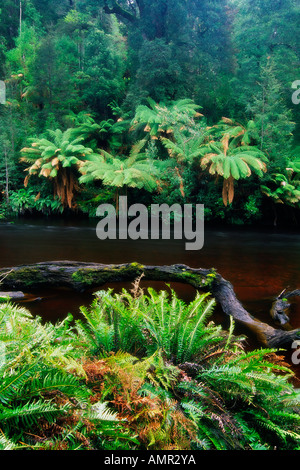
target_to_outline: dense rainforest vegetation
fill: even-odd
[[[0,82],[5,84],[5,99],[0,105],[0,219],[11,220],[17,216],[95,217],[99,203],[118,203],[118,195],[128,195],[129,202],[156,203],[205,204],[205,220],[212,223],[293,226],[300,222],[299,61],[300,5],[294,0],[0,0]],[[96,291],[93,303],[61,321],[49,323],[38,317],[1,293],[0,302],[0,450],[300,450],[299,380],[277,348],[250,349],[236,332],[234,319],[229,314],[226,331],[212,320],[216,300],[210,292],[195,292],[195,299],[186,304],[171,288],[158,292],[141,288],[142,272],[130,289],[116,293],[110,289]],[[0,275],[1,285],[13,272]]]
[[[297,91],[292,86],[299,78],[299,6],[297,0],[220,0],[212,1],[152,0],[75,0],[1,0],[0,19],[0,79],[6,83],[6,103],[0,105],[0,156],[1,217],[22,214],[86,214],[93,217],[100,202],[114,202],[118,194],[127,194],[129,200],[149,203],[204,203],[206,221],[234,224],[295,224],[299,218],[300,185],[299,120],[300,107],[292,97]]]

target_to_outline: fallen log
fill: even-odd
[[[133,281],[143,273],[143,280],[171,282],[179,282],[191,285],[198,290],[210,293],[220,305],[224,313],[233,317],[235,321],[243,325],[253,332],[264,347],[285,348],[290,346],[292,342],[300,338],[300,329],[287,331],[275,328],[255,318],[245,309],[237,298],[231,283],[223,278],[215,269],[191,268],[185,265],[179,264],[167,266],[159,266],[143,265],[138,263],[116,264],[104,265],[106,264],[63,261],[53,261],[0,269],[0,277],[3,276],[2,283],[3,288],[26,290],[47,287],[67,287],[79,291],[83,291],[93,288],[99,288],[106,283],[115,282]]]
[[[277,297],[273,303],[270,311],[271,317],[281,325],[285,325],[289,323],[289,309],[291,305],[288,300],[290,297],[300,296],[300,290],[298,289],[292,291],[288,291],[285,288]]]
[[[25,298],[25,294],[24,293],[19,291],[9,292],[1,292],[0,290],[0,298],[8,299],[13,300],[22,300]]]

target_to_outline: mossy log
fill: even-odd
[[[6,298],[10,300],[22,300],[25,298],[25,294],[24,293],[19,291],[7,292],[1,292],[0,290],[0,298]]]
[[[25,291],[31,289],[37,289],[43,287],[57,287],[62,286],[81,291],[93,288],[98,288],[109,282],[118,282],[133,281],[142,274],[144,280],[170,282],[179,282],[191,285],[198,290],[210,293],[220,305],[224,313],[233,317],[235,321],[250,329],[264,346],[277,348],[281,347],[286,348],[290,346],[293,341],[300,338],[300,329],[287,331],[275,328],[253,317],[242,305],[236,296],[232,284],[213,269],[192,268],[181,264],[161,266],[144,265],[136,263],[106,265],[97,263],[89,263],[65,261],[53,261],[0,269],[0,278],[3,277],[2,287],[10,289],[17,289]]]

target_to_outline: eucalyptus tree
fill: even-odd
[[[108,16],[113,14],[125,25],[129,48],[127,74],[130,80],[125,103],[132,110],[148,96],[156,100],[175,100],[189,96],[197,95],[197,101],[212,101],[214,92],[222,86],[224,77],[228,74],[231,61],[232,52],[230,44],[230,11],[229,4],[223,0],[209,1],[192,0],[188,2],[177,0],[131,0],[98,0],[98,4]]]
[[[279,172],[283,171],[288,162],[294,139],[293,132],[295,128],[292,111],[287,105],[284,98],[284,88],[283,83],[276,78],[276,69],[274,60],[269,59],[266,64],[262,65],[258,79],[259,88],[248,107],[248,109],[255,121],[259,138],[258,143],[261,149],[268,154],[270,162],[270,170],[274,172]]]
[[[235,95],[235,102],[242,114],[248,106],[252,104],[253,98],[261,93],[260,85],[261,81],[261,68],[266,66],[266,60],[272,61],[274,65],[272,72],[279,84],[284,104],[293,112],[293,121],[299,122],[299,106],[293,106],[291,102],[291,85],[296,78],[295,73],[299,59],[300,41],[298,31],[300,17],[299,4],[297,0],[232,0],[231,4],[235,11],[232,29],[232,38],[236,48],[236,73],[232,84]],[[276,113],[279,114],[279,105]]]

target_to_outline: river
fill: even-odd
[[[214,268],[226,279],[233,284],[236,294],[248,311],[258,318],[272,324],[269,311],[273,299],[285,288],[294,289],[300,287],[300,235],[297,231],[287,233],[272,229],[255,230],[248,227],[214,229],[206,228],[204,246],[200,251],[185,251],[185,241],[171,240],[113,240],[101,241],[96,237],[96,221],[60,221],[19,219],[12,223],[0,222],[0,267],[8,267],[24,264],[46,261],[69,260],[110,264],[112,263],[139,262],[143,264],[171,264],[182,263],[191,267]],[[80,305],[88,305],[93,297],[91,292],[81,294],[62,289],[49,290],[30,292],[25,305],[31,312],[40,316],[46,321],[55,321],[63,318],[70,312],[77,316]],[[179,296],[188,302],[194,295],[194,290],[189,286],[172,284]],[[295,328],[300,327],[300,302],[296,299],[291,312],[291,326]],[[165,287],[159,283],[151,283],[157,289]],[[120,285],[109,285],[119,290]],[[216,316],[220,316],[220,322],[222,314],[217,311]],[[130,284],[124,286],[130,288]]]

